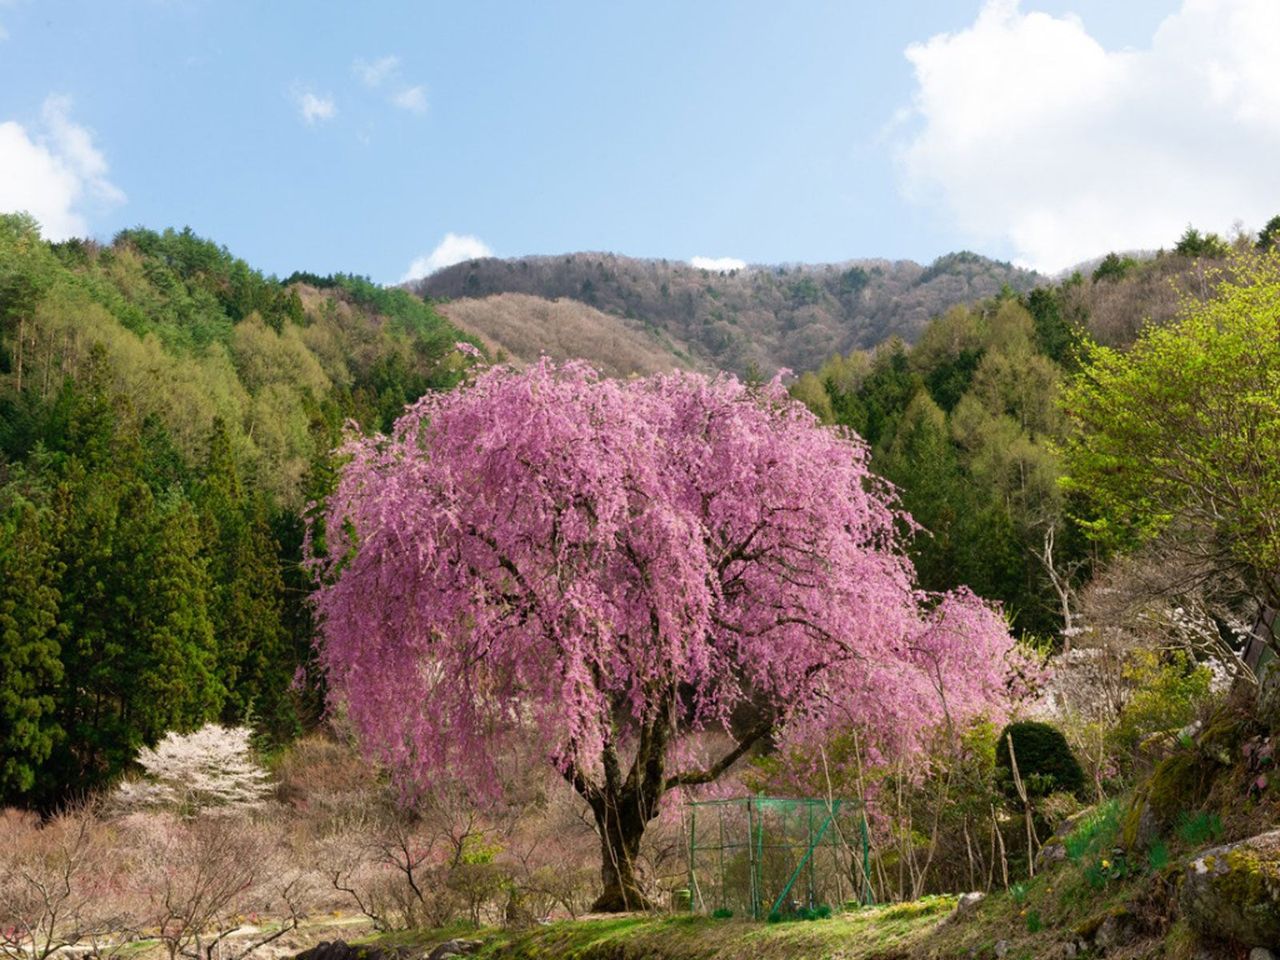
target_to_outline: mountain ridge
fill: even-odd
[[[924,265],[911,261],[868,257],[825,264],[749,265],[741,269],[715,271],[672,260],[634,258],[612,253],[581,253],[467,260],[405,286],[426,299],[467,304],[472,326],[480,326],[491,341],[519,360],[530,360],[529,352],[505,342],[500,319],[483,315],[476,302],[501,294],[522,294],[550,302],[569,300],[627,322],[631,327],[685,346],[694,365],[768,375],[781,368],[812,370],[833,354],[871,347],[894,337],[913,342],[931,318],[952,306],[989,298],[1007,286],[1019,294],[1049,282],[1048,277],[968,251],[959,251]],[[671,366],[687,366],[673,353]]]

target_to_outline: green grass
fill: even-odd
[[[822,960],[886,960],[915,955],[912,947],[922,942],[954,908],[955,897],[930,897],[917,901],[836,914],[825,920],[771,924],[696,916],[638,916],[558,922],[522,931],[489,930],[451,935],[473,936],[486,942],[478,957],[489,960],[649,960],[660,957],[664,960]],[[417,934],[412,946],[428,946],[448,938],[438,931],[430,935]],[[404,936],[377,939],[382,944],[400,946],[412,945]]]
[[[1222,835],[1223,827],[1221,819],[1216,813],[1200,811],[1192,813],[1185,812],[1180,816],[1177,828],[1177,833],[1180,839],[1193,846],[1201,845],[1212,840],[1216,840]]]
[[[1116,798],[1103,803],[1081,820],[1064,840],[1064,846],[1067,856],[1072,862],[1077,863],[1107,847],[1113,843],[1118,830],[1122,806],[1120,799]]]

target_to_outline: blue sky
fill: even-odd
[[[84,231],[105,240],[123,226],[190,226],[270,273],[352,271],[388,282],[482,247],[502,256],[590,249],[668,258],[729,257],[752,262],[831,261],[870,256],[930,259],[962,246],[1052,270],[1108,249],[1170,243],[1188,221],[1225,232],[1236,219],[1254,230],[1280,206],[1280,93],[1271,63],[1280,41],[1280,5],[1271,0],[1027,0],[883,2],[404,3],[0,0],[0,209],[37,208],[49,236]],[[429,259],[448,233],[478,241],[454,243]]]

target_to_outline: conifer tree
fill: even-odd
[[[57,566],[54,549],[45,531],[40,510],[29,501],[18,499],[0,517],[0,802],[8,802],[33,788],[36,768],[47,759],[61,732],[56,721],[54,691],[63,676],[58,615]]]

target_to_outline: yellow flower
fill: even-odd
[[[1105,869],[1109,869],[1111,865],[1109,860],[1103,859],[1101,862],[1101,866]]]

